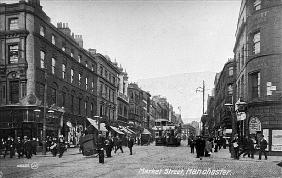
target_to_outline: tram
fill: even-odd
[[[159,119],[155,120],[155,125],[153,128],[153,129],[155,133],[155,145],[158,146],[162,145],[165,146],[180,146],[181,140],[181,127],[173,124],[167,120],[165,119]]]

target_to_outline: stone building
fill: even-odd
[[[150,125],[150,102],[151,104],[150,98],[151,96],[149,92],[144,91],[135,83],[130,83],[128,87],[129,103],[129,115],[128,122],[130,127],[137,133],[141,133],[144,129],[144,128],[148,128]]]
[[[237,75],[236,79],[237,91],[236,101],[240,99],[247,103],[247,118],[242,122],[241,129],[244,135],[250,134],[256,136],[260,134],[264,134],[269,143],[268,148],[275,154],[282,151],[281,136],[282,138],[282,101],[281,103],[282,95],[282,35],[281,31],[282,27],[282,2],[273,0],[266,1],[260,0],[242,0],[237,26],[236,36],[236,40],[234,48],[234,54],[237,66]]]
[[[119,67],[120,72],[119,77],[119,83],[117,99],[118,111],[117,115],[118,115],[117,119],[118,125],[125,126],[129,125],[128,124],[129,103],[128,90],[128,75],[126,71],[124,71],[122,67]]]
[[[95,116],[99,114],[97,104],[97,85],[98,81],[97,68],[97,59],[92,55],[93,51],[88,51],[83,48],[83,41],[81,35],[74,35],[69,28],[67,23],[58,23],[56,28],[50,21],[50,19],[43,10],[39,0],[31,0],[27,2],[23,1],[13,4],[0,4],[0,55],[0,91],[1,95],[0,100],[0,135],[4,137],[11,136],[25,136],[42,138],[43,119],[46,114],[46,124],[47,136],[57,136],[60,132],[66,137],[73,142],[77,139],[82,131],[89,125],[86,118]]]

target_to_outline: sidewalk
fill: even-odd
[[[264,158],[264,155],[262,155],[262,159],[260,160],[258,160],[258,152],[256,152],[255,156],[254,154],[254,159],[250,158],[249,159],[246,155],[244,159],[242,155],[241,154],[239,161],[254,161],[261,162],[261,161],[265,162],[265,161],[267,162],[271,162],[278,163],[282,161],[282,156],[270,156],[266,157],[269,159],[265,160]],[[221,149],[217,152],[212,152],[212,156],[210,157],[221,159],[227,159],[234,160],[232,157],[231,159],[231,155],[229,151],[229,150],[228,146],[226,149]]]

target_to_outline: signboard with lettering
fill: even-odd
[[[254,117],[250,119],[249,124],[249,128],[250,134],[255,134],[258,132],[256,131],[261,131],[261,123],[259,119],[255,117]]]

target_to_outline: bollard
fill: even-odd
[[[102,163],[103,165],[104,161],[104,149],[102,148],[100,149],[99,150],[99,163]]]

